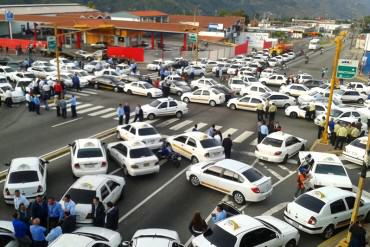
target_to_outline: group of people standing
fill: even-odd
[[[130,105],[126,102],[123,107],[123,105],[121,104],[119,104],[116,110],[116,112],[118,119],[118,125],[122,125],[124,120],[125,124],[128,124],[130,119],[131,113]],[[138,104],[135,108],[135,116],[133,122],[139,121],[140,122],[144,121],[144,114],[140,104]]]
[[[281,129],[279,122],[275,121],[275,116],[277,111],[277,107],[273,101],[270,105],[269,101],[268,101],[264,104],[261,102],[257,104],[257,124],[258,136],[257,140],[259,144],[268,134],[273,132],[280,131]]]

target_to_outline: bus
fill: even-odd
[[[310,40],[308,48],[310,50],[316,50],[320,48],[320,39],[313,39],[311,40]]]

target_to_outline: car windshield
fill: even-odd
[[[147,89],[153,88],[154,87],[150,84],[148,83],[144,83],[142,84],[146,90]]]
[[[212,138],[208,138],[210,139],[205,139],[200,141],[202,147],[205,148],[210,148],[219,146],[218,142],[214,139]]]
[[[33,78],[31,79],[36,78],[34,74],[32,73],[26,73],[22,75],[27,78]]]
[[[247,79],[249,80],[247,81],[252,82],[257,82],[257,79],[253,77]]]
[[[223,229],[217,225],[214,225],[206,231],[203,235],[211,244],[213,246],[222,247],[226,247],[235,246],[235,244],[237,240],[236,236],[233,235]]]
[[[242,173],[250,182],[254,182],[260,180],[263,176],[260,172],[253,168],[251,168],[247,170]]]
[[[84,149],[79,149],[77,154],[77,158],[90,158],[101,157],[103,156],[102,152],[100,148],[82,148]]]
[[[346,176],[345,168],[339,165],[321,164],[317,164],[316,166],[315,173],[319,174],[334,175],[342,176]]]
[[[155,101],[152,101],[149,105],[153,107],[156,107],[162,102],[158,100],[153,100]]]
[[[49,67],[45,67],[44,70],[47,72],[51,72],[55,70]]]
[[[273,138],[269,137],[266,137],[262,142],[262,144],[275,147],[281,147],[283,142],[284,141]]]
[[[332,108],[330,116],[335,117],[339,117],[343,112],[341,110],[333,109]]]
[[[143,148],[139,148],[130,150],[130,157],[135,159],[136,158],[140,158],[149,157],[153,155],[152,151],[149,148],[145,147]]]
[[[69,194],[73,200],[76,204],[91,204],[93,200],[94,197],[96,197],[96,191],[94,190],[89,190],[74,188],[70,188],[66,194]]]
[[[152,135],[158,134],[158,131],[157,133],[156,129],[149,127],[147,128],[140,128],[138,131],[139,136],[143,136]]]
[[[223,93],[219,91],[222,89],[221,88],[217,89],[215,88],[214,87],[211,91],[215,94],[217,95]]]
[[[5,68],[4,71],[8,73],[13,72],[15,72],[15,70],[11,68]]]
[[[2,86],[0,87],[4,92],[8,90],[12,91],[13,90],[10,86],[4,85],[6,86]]]
[[[173,81],[172,83],[177,86],[188,86],[188,84],[186,82],[182,81]]]
[[[24,171],[18,171],[12,172],[9,174],[9,178],[8,182],[9,184],[26,183],[37,182],[39,181],[37,172],[32,170],[28,170]]]
[[[295,200],[295,203],[307,209],[316,213],[320,213],[321,210],[325,204],[323,201],[317,198],[307,194],[303,194]]]
[[[365,150],[366,146],[366,142],[360,140],[360,139],[356,139],[349,144],[355,147],[360,148]]]

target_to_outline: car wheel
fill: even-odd
[[[265,81],[261,81],[262,84],[265,85],[266,85],[266,82]]]
[[[197,176],[193,175],[190,176],[190,181],[192,185],[196,187],[200,185],[200,182]]]
[[[359,103],[357,104],[363,104],[364,102],[364,100],[363,99],[359,99],[357,102]]]
[[[180,91],[179,91],[175,94],[177,94],[177,96],[181,97],[182,96],[182,92]]]
[[[200,162],[199,161],[197,157],[193,156],[192,155],[191,162],[192,164],[196,164]]]
[[[147,96],[148,98],[152,98],[152,94],[150,93],[148,93]]]
[[[285,109],[289,107],[291,105],[289,104],[285,104],[284,107]]]
[[[200,73],[200,77],[203,77],[204,75],[204,73]]]
[[[215,107],[216,106],[216,102],[212,100],[209,102],[209,104],[210,106]]]
[[[176,117],[178,118],[182,118],[183,114],[181,111],[177,111],[179,112],[176,112]]]
[[[237,109],[235,104],[232,104],[228,107],[232,110],[236,110]]]
[[[118,92],[119,91],[118,87],[114,87],[113,91],[114,89],[114,92]]]
[[[127,170],[126,166],[123,166],[123,173],[125,177],[129,176],[128,170]]]
[[[156,117],[155,116],[152,112],[151,114],[149,114],[147,118],[150,120],[152,120]]]
[[[183,100],[185,103],[189,103],[190,101],[188,97],[184,97]]]
[[[286,247],[296,247],[296,241],[293,239],[289,241],[285,246]]]
[[[324,239],[328,239],[332,237],[334,234],[334,229],[333,225],[330,225],[326,228],[325,228],[324,232],[323,230],[322,236]]]
[[[286,154],[282,162],[280,163],[287,163],[288,158],[289,158],[288,154]]]
[[[99,87],[98,83],[95,83],[94,86],[95,89],[99,89]]]
[[[289,116],[292,118],[297,118],[298,116],[296,112],[291,112]]]
[[[305,145],[302,145],[300,151],[304,151],[305,149]]]
[[[127,94],[131,95],[132,93],[132,91],[131,90],[127,90]]]
[[[239,205],[243,205],[245,203],[245,199],[242,193],[238,191],[235,191],[233,194],[233,198],[235,202]]]

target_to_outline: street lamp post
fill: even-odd
[[[58,34],[58,30],[56,25],[54,25],[54,34],[56,42],[55,54],[57,71],[57,78],[59,84],[60,82],[60,73],[59,56],[59,49]],[[62,89],[61,97],[65,96],[63,95],[63,91]]]

